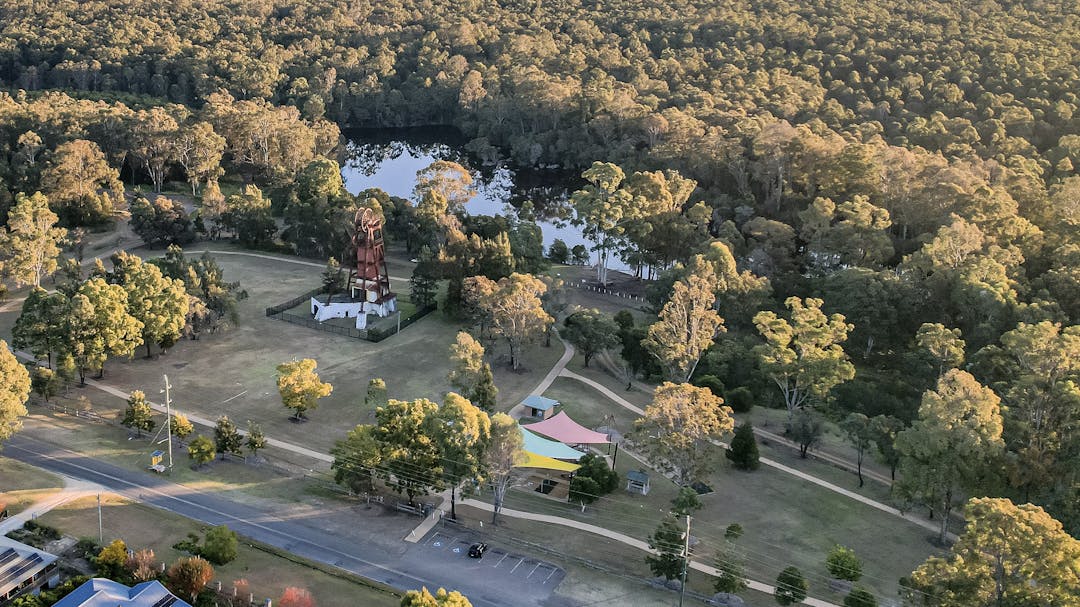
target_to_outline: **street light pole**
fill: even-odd
[[[683,601],[685,590],[688,566],[689,554],[690,526],[691,517],[688,513],[686,516],[686,531],[684,539],[683,556],[679,601],[679,607],[683,607]]]
[[[98,493],[97,498],[98,521],[99,527],[99,545],[103,544],[103,526],[102,521],[101,498],[101,493]]]
[[[163,375],[164,381],[166,412],[167,413],[166,428],[167,432],[166,437],[168,456],[168,469],[171,469],[173,465],[173,461],[171,433],[171,407],[170,390],[171,386],[167,375]]]

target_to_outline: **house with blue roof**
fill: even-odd
[[[55,604],[54,607],[191,607],[191,605],[175,596],[158,581],[144,582],[131,587],[105,578],[94,578],[87,581]]]

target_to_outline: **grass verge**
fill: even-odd
[[[237,559],[223,566],[215,567],[215,579],[228,589],[235,580],[246,579],[256,598],[276,599],[287,586],[307,587],[320,607],[353,607],[358,606],[389,607],[398,605],[400,597],[390,589],[354,575],[283,552],[276,548],[242,538]],[[122,538],[130,549],[151,548],[159,561],[170,562],[185,555],[171,546],[191,533],[202,535],[207,526],[181,516],[165,512],[112,495],[104,495],[102,503],[102,522],[105,542]],[[40,522],[57,528],[64,534],[75,537],[97,537],[96,498],[85,498],[62,506],[42,516]]]

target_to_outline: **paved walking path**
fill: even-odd
[[[440,502],[432,512],[415,528],[407,535],[405,536],[404,541],[411,543],[417,543],[430,531],[435,527],[445,514],[450,511],[450,490],[445,490],[439,494]]]
[[[85,496],[99,494],[105,489],[99,485],[60,474],[65,486],[57,493],[47,495],[36,501],[19,513],[0,522],[0,535],[5,535],[11,531],[22,527],[26,521],[35,519],[59,506]]]
[[[591,524],[561,517],[502,508],[500,515],[573,528],[611,539],[647,552],[656,553],[646,542],[624,534]],[[751,589],[773,595],[776,587],[753,580],[747,580],[748,585]],[[715,576],[719,576],[719,571],[715,568],[696,561],[690,561],[690,568]],[[470,498],[459,503],[490,512],[494,510],[493,505]],[[839,607],[833,603],[808,597],[801,603],[815,607]]]
[[[808,452],[809,457],[821,460],[840,468],[854,473],[858,472],[858,465],[845,458],[818,449]],[[786,446],[793,449],[798,449],[799,445],[784,436],[756,427],[754,431],[755,435]],[[889,477],[864,465],[862,469],[862,475],[867,479],[875,481],[888,487],[892,486],[893,480]],[[605,351],[596,356],[596,360],[611,373],[618,373],[618,368],[609,352]],[[637,379],[630,379],[631,385],[648,395],[655,388]],[[601,385],[580,376],[566,375],[590,384],[601,390]],[[615,392],[607,390],[606,394]]]
[[[575,353],[574,347],[559,336],[559,341],[564,345],[564,352],[560,358],[541,381],[530,393],[530,395],[541,395],[548,390],[556,378],[564,371],[566,366],[573,357]]]
[[[854,492],[771,459],[762,457],[760,463],[776,469],[882,511],[896,516],[919,525],[924,528],[935,532],[939,531],[939,526],[933,522],[907,516],[898,509]],[[643,414],[642,410],[601,384],[563,368],[559,375],[579,381],[599,391],[617,404],[639,415]],[[718,441],[718,445],[726,448],[728,444]]]
[[[297,445],[267,437],[268,445],[318,460],[323,462],[332,463],[334,458],[329,455]],[[92,379],[88,377],[85,381],[87,385],[122,399],[127,399],[131,394],[114,387]],[[173,414],[183,414],[191,421],[210,428],[215,427],[216,422],[197,415],[185,413],[178,409],[172,408]],[[21,358],[28,361],[38,361],[33,355],[17,350],[16,355]],[[165,405],[148,401],[151,407],[160,412],[166,412]],[[243,430],[238,430],[242,436],[247,433]]]
[[[191,253],[210,253],[216,255],[220,254],[225,255],[234,255],[265,259],[273,261],[284,262],[325,269],[326,265],[314,262],[306,261],[300,259],[239,251],[230,251],[211,249],[193,249]],[[409,279],[391,276],[389,280],[406,283],[410,283]]]
[[[405,537],[405,541],[413,543],[417,542],[422,538],[437,524],[439,520],[450,508],[450,498],[449,491],[445,491],[440,494],[441,499],[435,510],[419,525]],[[530,393],[530,395],[540,395],[545,392],[565,368],[566,364],[572,359],[575,352],[573,346],[560,338],[560,342],[564,345],[564,352],[560,358],[546,375]],[[513,407],[523,413],[524,407],[519,404]],[[515,412],[511,409],[511,416]]]
[[[589,378],[583,376],[564,368],[560,371],[559,375],[565,377],[584,383],[600,392],[611,400],[623,407],[639,415],[644,415],[644,410],[631,403],[607,387]]]

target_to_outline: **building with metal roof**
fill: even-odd
[[[561,404],[556,400],[537,395],[530,395],[523,400],[521,404],[525,407],[528,415],[542,419],[548,419],[554,412],[555,407]]]
[[[60,580],[56,556],[0,535],[0,605],[21,594],[39,592],[42,587],[52,588],[58,585]]]
[[[55,604],[54,607],[191,607],[191,605],[175,596],[159,582],[155,581],[144,582],[131,587],[105,578],[94,578],[87,581]]]

